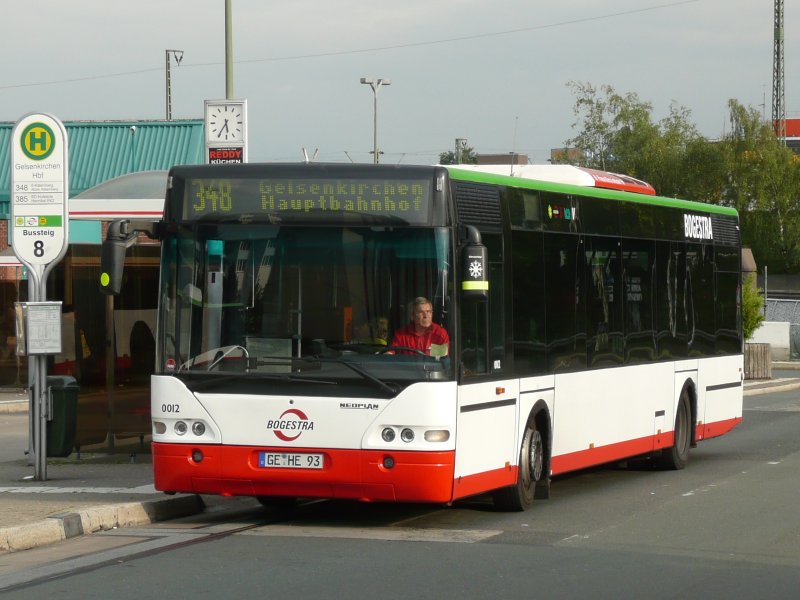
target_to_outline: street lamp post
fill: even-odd
[[[391,85],[391,80],[387,79],[369,77],[360,79],[361,84],[366,84],[370,86],[373,92],[374,98],[373,146],[374,164],[379,164],[379,153],[377,139],[377,104],[378,92],[381,86],[386,86]]]

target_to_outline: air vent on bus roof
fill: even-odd
[[[456,208],[459,222],[465,224],[501,225],[501,217],[499,189],[495,186],[455,181],[454,188]]]

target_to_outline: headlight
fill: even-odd
[[[394,441],[396,434],[393,428],[387,427],[383,429],[381,436],[384,441],[388,443]]]
[[[415,437],[413,430],[409,428],[404,428],[401,432],[400,436],[402,441],[408,443],[412,442]]]
[[[204,423],[197,421],[192,424],[192,431],[194,435],[198,436],[202,436],[205,432],[206,428]]]
[[[174,430],[176,434],[180,436],[184,435],[188,431],[188,427],[186,423],[182,421],[177,421],[174,426]]]

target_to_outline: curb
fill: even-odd
[[[25,401],[4,401],[0,402],[0,414],[10,414],[25,413],[29,412],[29,403],[26,399]]]
[[[42,521],[24,525],[0,528],[0,554],[19,551],[51,544],[66,539],[120,527],[129,527],[188,516],[203,512],[205,505],[200,495],[183,495],[175,498],[99,506],[75,512],[57,514]]]
[[[758,395],[768,393],[790,391],[800,389],[800,381],[792,381],[794,382],[784,384],[778,383],[771,385],[767,383],[760,387],[757,384],[750,387],[745,386],[743,393],[744,396]]]

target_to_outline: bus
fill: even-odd
[[[741,320],[741,255],[737,212],[731,208],[656,196],[651,185],[625,176],[568,166],[405,166],[305,163],[178,166],[169,171],[163,219],[153,223],[118,221],[111,224],[102,254],[101,288],[112,295],[124,289],[124,251],[143,233],[161,241],[155,371],[151,378],[152,460],[157,491],[252,496],[265,504],[308,498],[447,504],[488,492],[499,510],[525,510],[537,498],[549,497],[552,476],[641,455],[668,469],[683,469],[696,443],[724,434],[742,421],[743,347]],[[392,333],[409,322],[409,311],[417,297],[428,298],[435,322],[449,333],[449,343],[435,351],[392,347]]]

